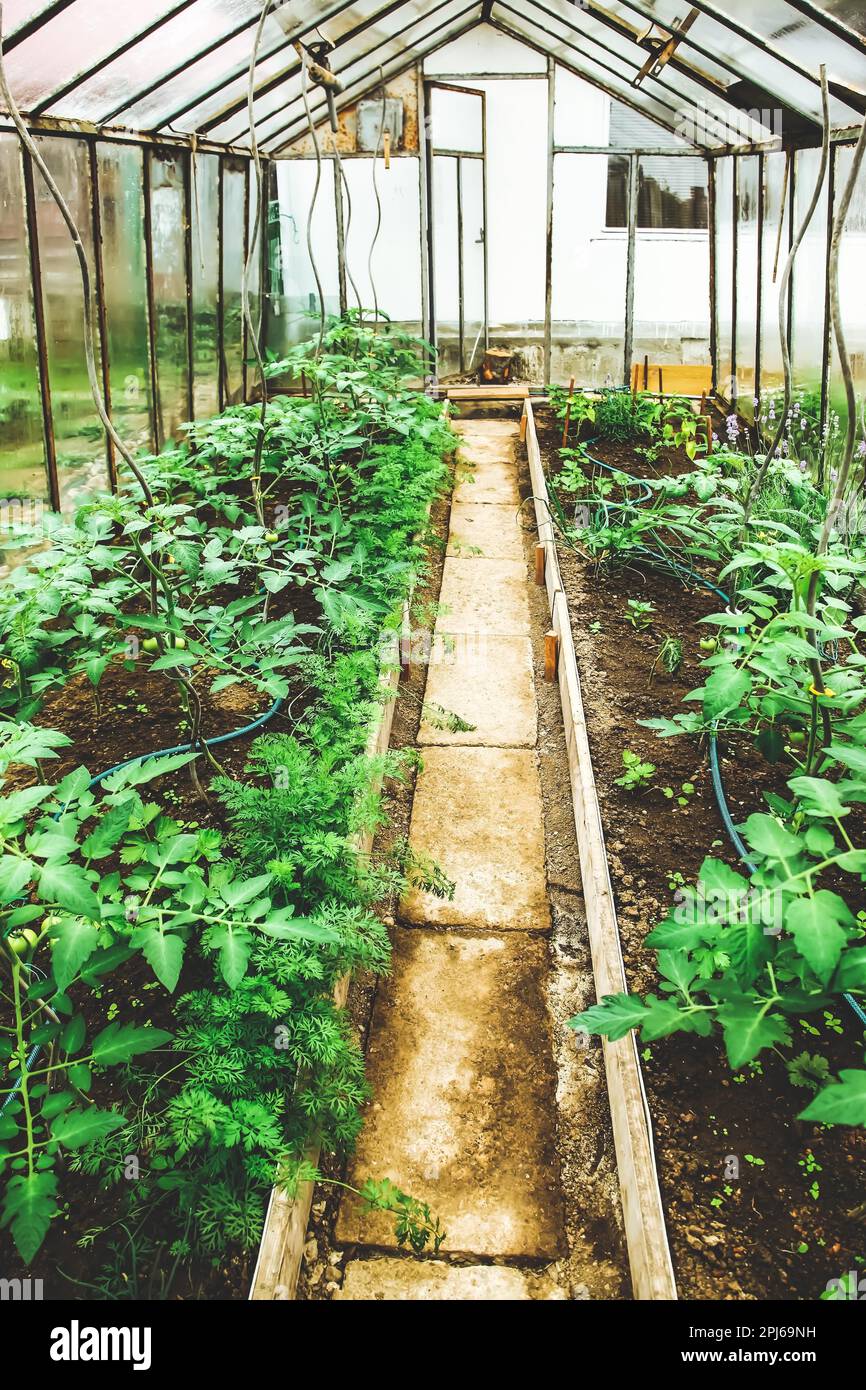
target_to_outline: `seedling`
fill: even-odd
[[[652,624],[656,608],[653,602],[630,599],[627,604],[626,621],[637,631],[643,631],[649,628]]]
[[[615,779],[616,784],[629,791],[634,791],[648,787],[656,770],[655,765],[642,760],[640,755],[626,748],[622,753],[622,759],[625,771],[620,778]]]
[[[681,640],[666,635],[661,643],[650,672],[650,680],[651,682],[659,665],[671,676],[676,675],[682,667],[684,659],[683,645]]]
[[[673,788],[669,786],[662,788],[663,793],[667,799],[672,800],[676,799],[678,805],[682,808],[688,807],[691,798],[695,793],[696,789],[694,784],[690,782],[684,782],[681,786],[679,794]]]

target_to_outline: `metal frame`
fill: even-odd
[[[427,194],[428,200],[428,228],[431,322],[431,341],[435,347],[438,341],[433,292],[434,243],[433,162],[436,158],[453,159],[455,163],[456,183],[458,297],[458,338],[460,369],[462,374],[467,370],[465,352],[465,303],[463,189],[463,160],[480,161],[482,166],[483,268],[483,333],[485,350],[489,345],[489,256],[487,178],[487,125],[486,94],[483,90],[444,82],[437,76],[423,81],[425,112],[431,108],[430,93],[435,90],[465,94],[479,99],[481,103],[481,151],[467,151],[436,147],[431,130],[424,126],[428,168]]]
[[[553,260],[555,161],[556,154],[620,154],[629,160],[623,380],[628,384],[633,353],[637,191],[640,157],[706,157],[708,166],[710,344],[714,390],[719,390],[719,306],[725,288],[719,281],[718,240],[722,210],[717,194],[717,157],[732,157],[731,396],[737,406],[737,323],[743,312],[739,294],[741,157],[757,155],[759,179],[754,395],[760,399],[764,357],[763,292],[770,259],[764,250],[768,165],[766,153],[781,147],[776,139],[733,146],[710,146],[694,140],[679,148],[612,149],[606,146],[556,145],[554,126],[556,65],[683,139],[673,118],[679,113],[675,72],[711,93],[721,109],[732,109],[724,84],[688,61],[699,54],[735,78],[756,85],[781,106],[814,124],[816,119],[755,74],[762,55],[818,88],[818,78],[798,59],[709,0],[696,0],[695,8],[751,46],[756,58],[748,73],[688,32],[670,62],[671,74],[650,76],[643,96],[627,83],[640,66],[618,44],[604,42],[601,25],[638,48],[638,29],[592,0],[564,15],[553,0],[473,0],[436,22],[455,0],[441,0],[382,36],[378,26],[405,8],[409,0],[383,0],[377,9],[335,38],[336,50],[344,50],[370,29],[372,44],[349,56],[346,71],[360,70],[340,95],[341,110],[414,67],[418,73],[420,235],[422,328],[436,342],[432,161],[438,154],[455,159],[458,205],[460,352],[465,365],[462,206],[463,160],[482,158],[485,236],[484,341],[489,342],[486,94],[442,73],[424,80],[422,59],[483,22],[546,58],[546,72],[482,74],[476,80],[547,80],[548,90],[544,353],[545,375],[550,376],[553,341]],[[237,24],[129,95],[99,125],[51,116],[51,108],[194,6],[197,0],[176,0],[165,12],[43,96],[28,113],[34,132],[82,141],[87,153],[101,385],[111,405],[111,367],[103,240],[99,142],[131,144],[142,151],[141,201],[144,233],[149,411],[154,448],[165,443],[160,404],[152,207],[152,161],[162,149],[182,153],[188,417],[195,415],[195,350],[192,162],[195,151],[218,154],[217,251],[217,397],[220,410],[228,400],[225,325],[225,181],[227,160],[245,160],[243,255],[249,250],[252,183],[249,148],[206,136],[244,110],[247,93],[237,92],[191,135],[165,127],[243,81],[247,68],[236,63],[205,89],[174,108],[153,131],[135,131],[111,122],[258,24],[256,15]],[[27,239],[47,484],[52,507],[60,501],[34,167],[22,152],[23,223]],[[435,150],[425,123],[429,91],[434,87],[471,91],[482,100],[483,152]],[[266,210],[273,193],[273,151],[285,151],[307,126],[296,93],[282,109],[254,115],[254,130],[276,125],[266,140],[261,267],[261,336],[266,343],[270,293]],[[263,46],[262,60],[269,59],[352,7],[353,0],[332,0],[315,20],[308,18]],[[785,0],[791,8],[863,54],[864,38],[809,0]],[[7,54],[49,27],[76,0],[57,0],[5,38]],[[343,192],[337,160],[333,160],[341,309],[348,305]],[[828,283],[825,276],[821,374],[821,421],[827,420],[832,355]],[[856,126],[835,129],[828,179],[827,228],[832,227],[836,190],[838,145],[856,138]],[[300,73],[300,60],[258,82],[253,100],[267,97]],[[866,110],[866,93],[839,80],[830,83],[833,96],[859,114]],[[797,162],[793,155],[781,215],[787,215],[789,245],[796,203]],[[624,0],[634,15],[668,29],[645,0]],[[248,326],[243,325],[243,394],[250,388]],[[407,48],[378,64],[376,54],[415,33]],[[106,456],[112,488],[118,484],[115,449],[106,437]],[[788,289],[788,346],[793,346],[794,280]],[[324,117],[324,101],[315,93],[314,119]],[[0,114],[0,130],[12,130],[10,119]]]
[[[335,51],[355,38],[367,28],[377,23],[405,5],[408,0],[390,0],[385,6],[333,40]],[[354,0],[341,0],[341,4],[336,5],[316,22],[301,26],[293,32],[292,36],[272,50],[268,57],[291,47],[307,34],[317,29],[324,23],[350,8]],[[221,125],[246,108],[249,96],[244,92],[196,128],[198,132],[205,133]],[[302,63],[298,60],[279,72],[266,79],[254,88],[254,101],[273,92],[284,82],[300,73]],[[256,121],[256,128],[263,122]]]
[[[26,228],[29,254],[36,348],[49,502],[53,510],[60,510],[60,499],[49,368],[37,212],[33,163],[28,151],[21,149]]]
[[[429,40],[453,23],[454,28],[428,46],[411,48],[381,64],[375,63],[350,83],[336,103],[338,111],[361,100],[370,91],[381,85],[380,65],[385,71],[385,81],[394,80],[444,44],[453,40],[477,24],[478,0],[471,0],[464,8],[432,28],[425,36]],[[306,114],[301,110],[297,116],[262,138],[271,148],[269,152],[277,154],[301,134],[306,126]],[[427,15],[414,18],[412,23],[403,30],[385,37],[364,53],[352,59],[350,67],[365,61],[385,45],[394,43],[406,31],[450,6],[454,0],[438,0]],[[311,114],[321,117],[325,107],[324,95],[317,100],[314,92],[310,101]],[[299,94],[289,101],[286,110],[303,102]],[[397,67],[388,70],[389,63],[396,63]],[[268,120],[276,113],[270,113]],[[281,141],[277,146],[272,142]]]
[[[111,414],[111,389],[110,356],[105,288],[101,202],[97,142],[90,139],[87,144],[88,152],[92,222],[92,230],[97,316],[97,336],[99,344],[103,395],[109,415]],[[117,475],[115,445],[107,430],[105,436],[107,469],[111,490],[117,492]]]

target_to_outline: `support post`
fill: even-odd
[[[41,408],[42,412],[43,434],[49,501],[53,510],[60,511],[60,493],[57,466],[56,444],[54,432],[42,278],[33,165],[29,153],[22,148],[21,153],[32,292]]]
[[[635,259],[637,208],[638,157],[632,153],[629,157],[627,210],[628,230],[624,340],[623,386],[629,387],[633,349],[634,304]]]
[[[555,64],[552,58],[547,59],[548,101],[547,124],[547,142],[546,237],[545,272],[544,380],[548,384],[552,378],[552,291],[554,212],[554,168],[555,164],[554,145],[555,91]]]
[[[96,302],[96,328],[100,354],[102,392],[107,412],[111,416],[110,350],[109,345],[105,291],[103,241],[100,187],[96,139],[88,139],[89,164]],[[111,492],[117,492],[117,476],[115,446],[110,434],[106,431],[105,436],[107,469]]]

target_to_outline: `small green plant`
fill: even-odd
[[[656,609],[655,605],[650,601],[645,601],[633,599],[627,601],[626,620],[636,631],[643,631],[648,629],[652,624]]]
[[[661,643],[650,672],[651,682],[659,666],[671,676],[678,674],[682,667],[684,660],[683,644],[681,640],[666,635]]]
[[[667,786],[661,789],[664,795],[668,800],[676,800],[677,804],[682,808],[687,808],[691,799],[695,794],[696,788],[694,784],[688,781],[681,784],[679,794],[673,787]]]
[[[615,779],[615,783],[628,791],[634,791],[648,787],[656,770],[655,765],[645,761],[636,753],[629,749],[624,749],[622,753],[622,760],[624,767],[624,772],[622,776]]]

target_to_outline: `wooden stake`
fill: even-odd
[[[573,376],[570,380],[568,398],[562,440],[562,448],[566,447],[570,423],[571,411],[571,406],[575,383],[575,379]]]
[[[390,130],[384,130],[383,141],[384,165],[386,170],[390,169],[391,153],[391,134]]]
[[[520,442],[525,442],[527,427],[527,416],[525,412],[521,416],[519,428],[519,436]]]
[[[545,570],[546,548],[544,544],[538,543],[535,548],[535,581],[538,586],[543,586],[545,582]]]
[[[549,630],[545,635],[544,641],[545,661],[545,680],[551,683],[557,679],[559,648],[559,638],[554,630]]]

